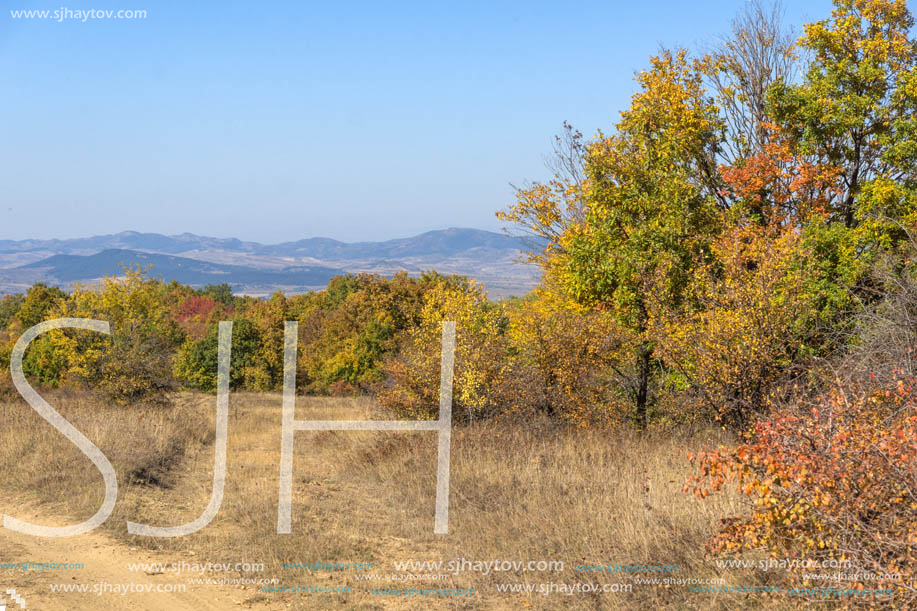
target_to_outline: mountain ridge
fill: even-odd
[[[130,231],[79,238],[42,240],[38,239],[0,240],[0,253],[21,253],[39,251],[49,251],[55,254],[82,254],[87,250],[99,251],[108,249],[145,250],[173,254],[195,250],[220,250],[271,255],[327,256],[333,254],[350,257],[355,255],[379,257],[381,252],[387,254],[397,251],[414,255],[428,254],[435,245],[448,245],[448,252],[458,252],[468,248],[470,244],[485,245],[501,249],[514,247],[519,250],[523,247],[520,239],[494,232],[471,228],[450,228],[441,230],[433,230],[409,237],[377,241],[347,242],[325,237],[312,237],[272,244],[241,240],[237,238],[219,238],[188,233],[170,235]]]
[[[123,265],[152,266],[152,275],[194,286],[226,282],[238,292],[259,295],[269,294],[276,290],[293,293],[323,288],[331,276],[347,273],[375,273],[388,276],[401,271],[413,275],[429,270],[468,276],[483,282],[497,297],[524,294],[537,283],[537,273],[531,266],[515,265],[526,245],[521,239],[470,227],[428,231],[414,236],[374,242],[344,242],[329,238],[315,237],[273,244],[264,244],[232,238],[217,238],[186,233],[174,235],[129,231],[83,238],[43,240],[0,240],[0,293],[20,292],[36,281],[70,288],[77,283],[91,283],[105,276],[120,275]]]
[[[250,285],[255,284],[286,286],[315,286],[327,283],[331,277],[345,273],[342,269],[322,266],[291,266],[278,270],[259,269],[246,266],[216,263],[178,256],[121,249],[107,249],[91,255],[58,254],[42,260],[15,268],[19,270],[52,270],[54,279],[66,283],[77,282],[122,274],[123,266],[128,265],[152,266],[152,275],[190,285],[218,284],[229,278],[236,284]]]

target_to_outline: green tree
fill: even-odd
[[[0,300],[0,333],[7,329],[20,310],[26,298],[20,294],[4,295]]]
[[[822,324],[845,336],[847,313],[876,298],[873,264],[884,251],[899,248],[917,221],[917,44],[908,36],[914,21],[903,0],[836,0],[831,18],[805,26],[805,34],[799,42],[811,59],[799,84],[777,82],[768,93],[769,109],[780,135],[787,141],[800,166],[814,167],[823,178],[815,198],[822,213],[802,227],[804,249],[815,256],[799,262],[816,281],[807,288]]]
[[[230,285],[226,283],[219,284],[209,284],[203,287],[200,291],[200,295],[221,303],[225,306],[230,307],[234,305],[234,297]]]
[[[902,214],[913,214],[915,169],[917,165],[917,48],[908,35],[914,20],[904,0],[836,0],[831,18],[805,26],[805,36],[798,42],[812,57],[800,84],[776,83],[769,95],[771,113],[784,132],[791,136],[799,152],[841,170],[832,193],[829,220],[841,222],[850,229],[870,217],[887,216],[899,221]],[[895,231],[895,227],[882,223],[884,231]]]
[[[636,77],[641,87],[611,137],[601,137],[589,145],[586,161],[585,219],[569,228],[563,239],[567,260],[562,274],[568,291],[578,302],[610,311],[620,324],[638,337],[634,391],[635,419],[641,427],[646,424],[654,344],[648,332],[654,302],[675,308],[680,303],[694,268],[709,259],[709,242],[718,231],[719,207],[724,207],[716,161],[725,130],[717,110],[705,93],[700,67],[683,52],[668,52],[651,59],[651,68]]]
[[[206,392],[215,392],[217,384],[219,335],[218,326],[214,323],[206,337],[197,340],[189,339],[178,349],[173,362],[173,369],[175,377],[182,382],[184,386]],[[255,363],[255,358],[260,348],[260,335],[254,323],[244,318],[236,318],[233,322],[232,345],[230,363],[230,389],[235,390],[245,388],[245,374]]]
[[[259,340],[258,349],[252,356],[250,363],[243,368],[246,387],[256,391],[280,390],[283,379],[283,346],[284,322],[287,318],[286,309],[287,300],[282,292],[276,291],[269,300],[259,300],[250,307],[246,313],[246,317],[257,329]]]
[[[327,391],[334,387],[344,390],[366,390],[383,379],[382,363],[385,356],[396,349],[398,332],[406,328],[419,324],[424,291],[439,283],[447,283],[453,280],[434,274],[426,274],[420,278],[410,278],[402,272],[389,279],[374,275],[346,276],[332,281],[328,290],[321,294],[320,330],[306,326],[305,332],[310,336],[304,346],[304,361],[305,377],[312,381],[312,390]]]
[[[59,287],[52,287],[42,283],[37,283],[29,289],[19,310],[17,316],[22,325],[23,331],[51,317],[49,313],[63,300],[68,296]]]
[[[171,309],[167,301],[168,288],[160,281],[146,276],[141,268],[125,268],[123,278],[113,277],[105,279],[100,289],[79,287],[51,313],[55,317],[91,318],[110,322],[110,335],[70,329],[52,331],[47,335],[65,364],[62,376],[100,390],[117,402],[147,401],[152,402],[166,402],[175,385],[172,375],[171,359],[175,349],[184,341],[184,334],[171,316]]]

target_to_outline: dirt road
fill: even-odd
[[[253,587],[243,590],[231,585],[214,585],[188,584],[188,576],[129,569],[130,565],[138,563],[175,562],[174,552],[168,558],[148,550],[131,548],[108,535],[100,527],[86,534],[61,538],[40,538],[0,528],[0,547],[3,551],[3,563],[51,562],[59,564],[82,563],[83,568],[72,569],[24,570],[20,568],[0,568],[0,594],[7,598],[7,611],[15,611],[21,608],[6,591],[14,588],[26,603],[25,610],[130,610],[161,611],[221,611],[229,609],[269,609],[268,604],[241,604]],[[7,499],[3,506],[3,511],[22,520],[49,525],[65,525],[73,520],[51,515],[34,503]],[[75,589],[80,586],[88,586],[87,591],[52,591],[52,585]],[[190,563],[196,560],[190,555],[182,559]],[[125,587],[130,587],[134,590],[121,594]],[[185,591],[176,591],[183,586]]]

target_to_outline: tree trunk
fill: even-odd
[[[638,384],[636,392],[636,420],[638,425],[641,430],[645,429],[647,424],[647,413],[648,391],[651,359],[653,350],[652,346],[647,342],[643,342],[639,349],[637,366],[638,370]]]

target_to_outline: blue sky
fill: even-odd
[[[543,159],[565,119],[588,135],[610,127],[634,90],[633,75],[661,45],[698,48],[724,34],[745,0],[608,2],[274,2],[158,2],[135,0],[51,3],[27,0],[2,0],[0,19],[0,239],[75,237],[126,230],[199,234],[277,242],[318,235],[347,240],[383,240],[451,226],[499,229],[494,213],[513,201],[510,184],[545,178]],[[11,10],[146,10],[146,19],[13,19],[9,11]],[[788,2],[787,21],[796,25],[829,16],[830,1]]]

